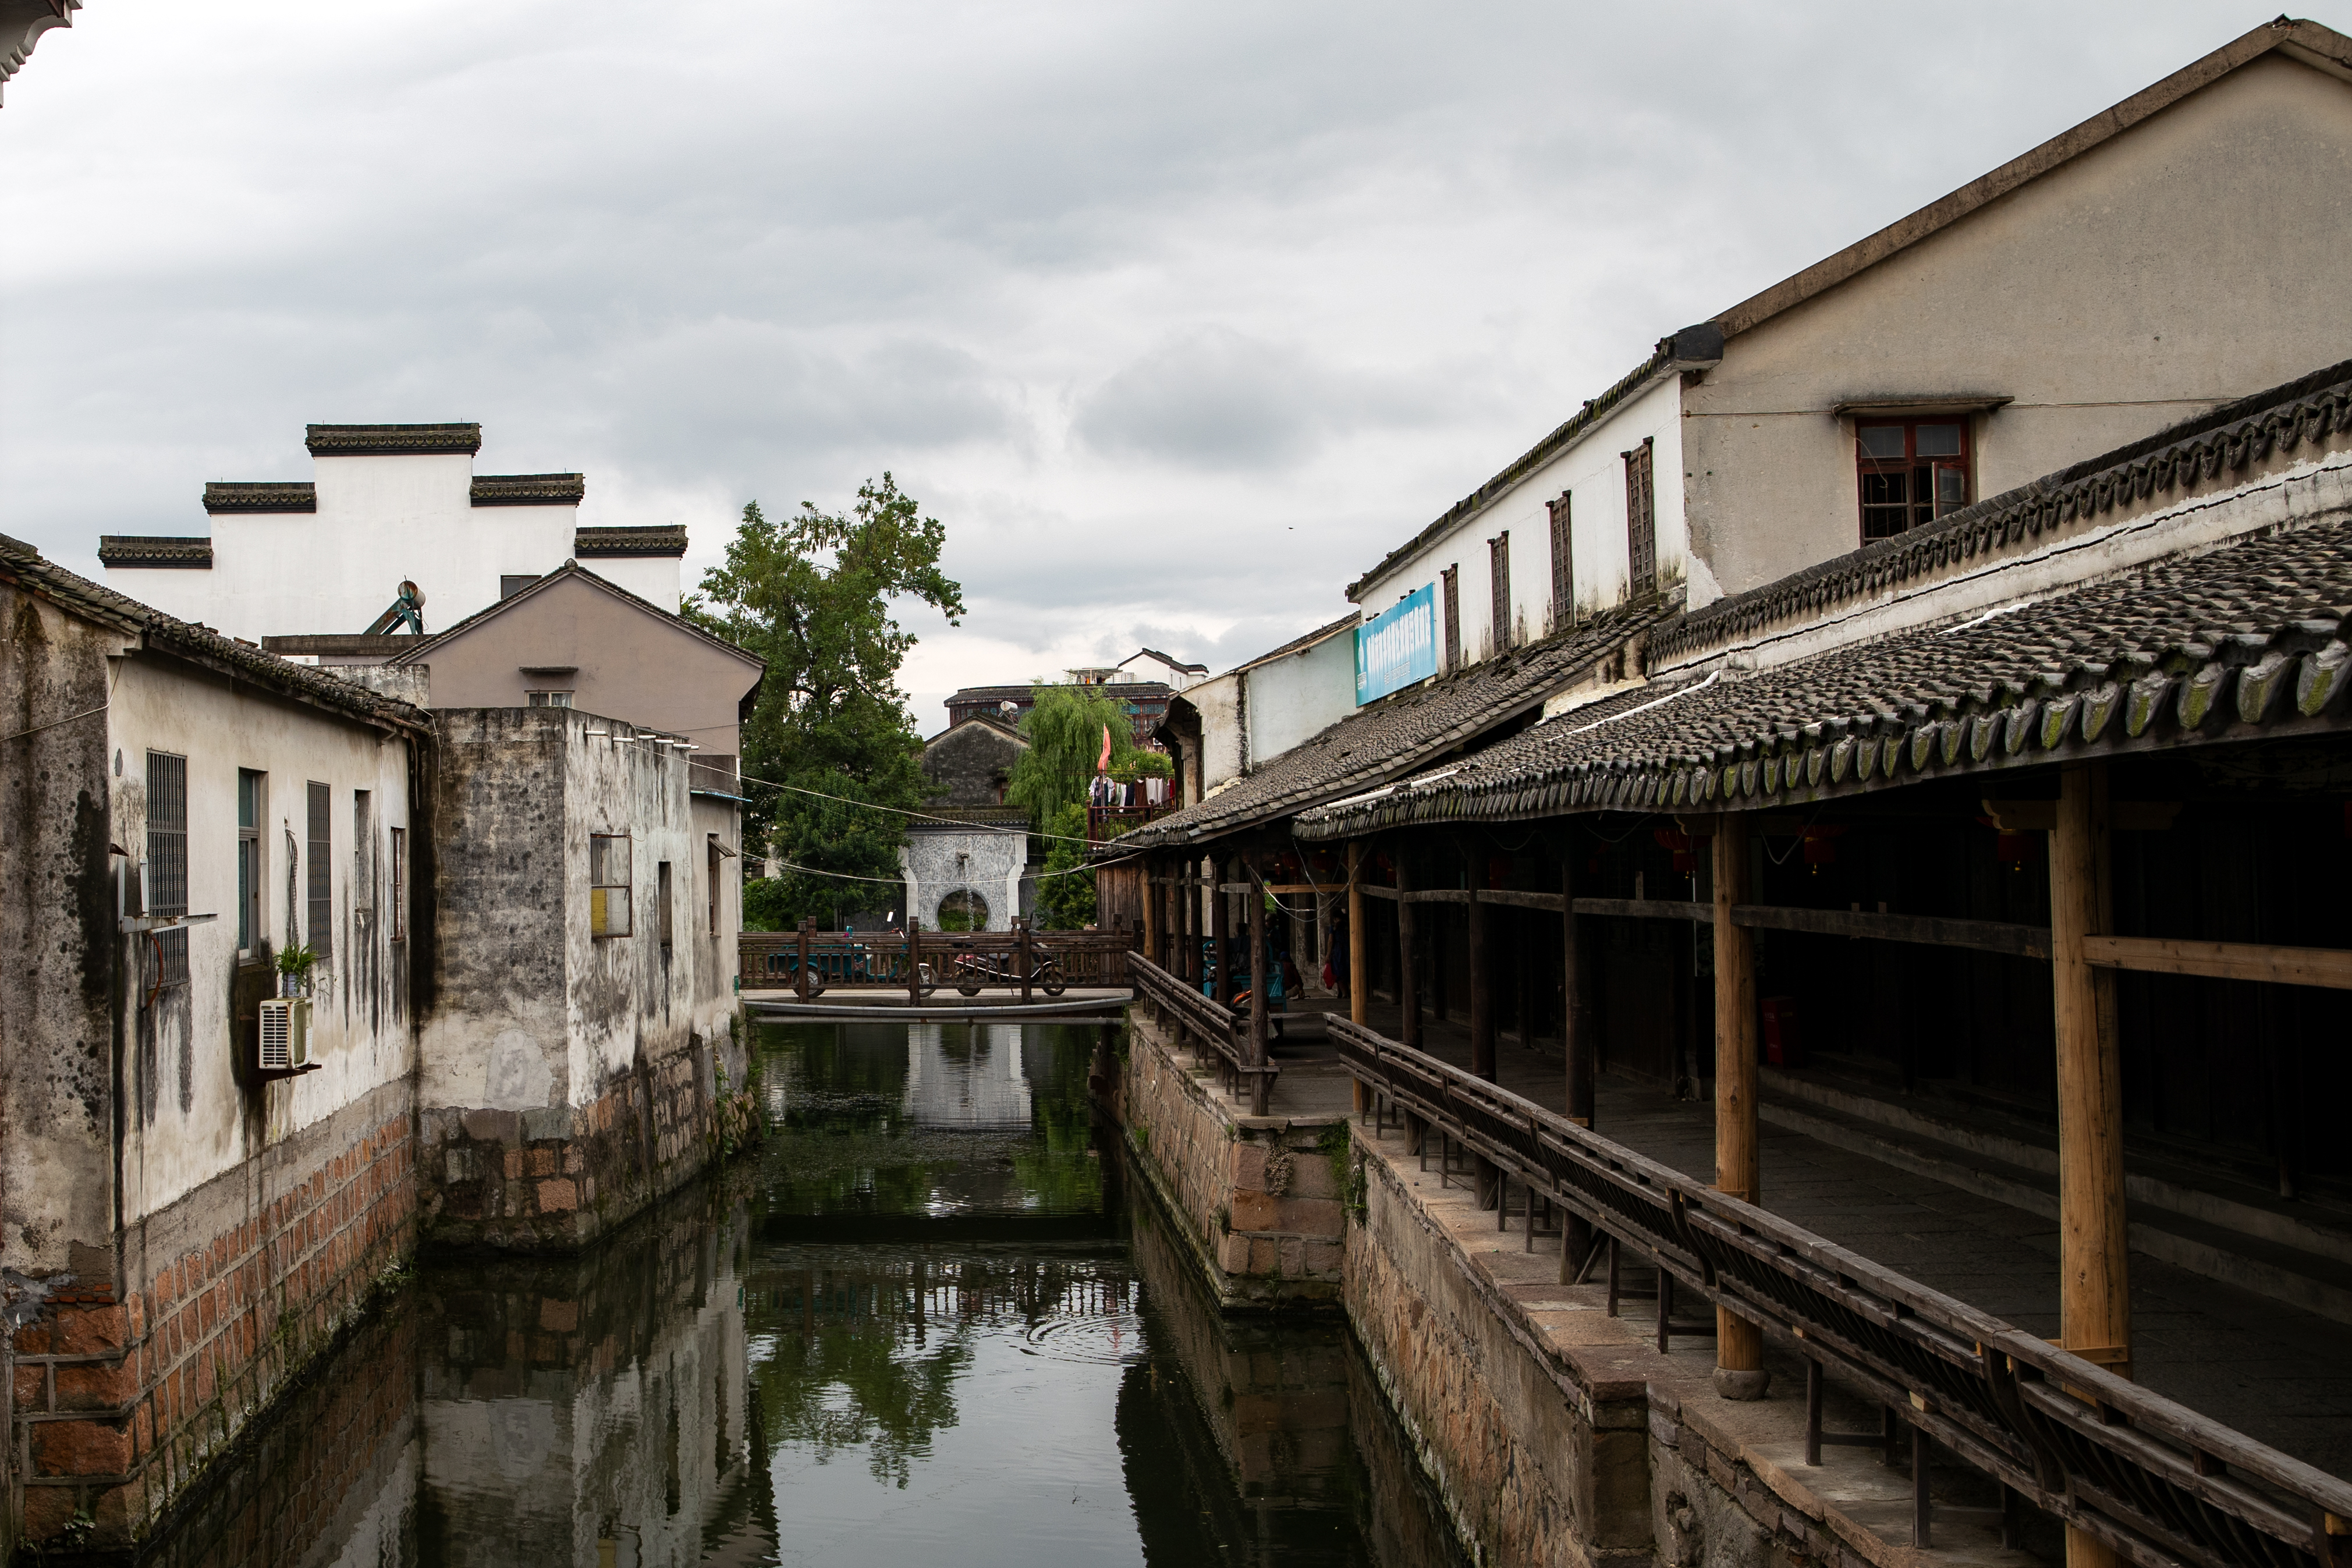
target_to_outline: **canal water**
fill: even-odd
[[[758,1047],[770,1136],[713,1177],[577,1260],[428,1265],[341,1348],[329,1366],[213,1477],[148,1559],[175,1564],[484,1565],[861,1564],[1448,1564],[1460,1561],[1405,1443],[1345,1325],[1332,1319],[1223,1320],[1206,1300],[1153,1198],[1131,1177],[1088,1092],[1097,1031],[1076,1026],[803,1025],[763,1030]]]

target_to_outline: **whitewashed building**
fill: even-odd
[[[360,634],[372,629],[411,584],[419,590],[425,631],[453,625],[572,560],[588,561],[601,575],[672,614],[678,609],[685,528],[581,528],[577,521],[585,479],[580,472],[483,476],[473,471],[482,436],[478,423],[307,426],[314,478],[304,481],[213,481],[203,489],[210,531],[201,535],[104,535],[99,550],[109,586],[181,618],[253,643],[266,637]]]

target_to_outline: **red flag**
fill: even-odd
[[[1103,746],[1097,766],[1098,774],[1108,773],[1112,754],[1112,741],[1110,728],[1107,723],[1104,728]]]

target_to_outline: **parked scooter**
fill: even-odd
[[[984,986],[998,985],[1016,987],[1023,984],[1017,968],[1017,954],[968,952],[958,952],[950,964],[949,978],[960,994],[968,996],[976,995]],[[1058,957],[1049,952],[1034,952],[1029,983],[1049,995],[1058,996],[1066,989],[1067,980]]]

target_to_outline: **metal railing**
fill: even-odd
[[[1233,1092],[1248,1084],[1255,1114],[1261,1114],[1280,1068],[1274,1062],[1253,1063],[1246,1016],[1202,994],[1198,986],[1181,980],[1138,952],[1128,953],[1128,973],[1138,1002],[1155,1021],[1173,1030],[1178,1043],[1192,1050],[1197,1060],[1214,1056],[1221,1083]]]
[[[907,989],[908,941],[902,932],[820,932],[810,933],[809,963],[812,992],[828,989]],[[1034,932],[1031,937],[1033,954],[1055,959],[1065,984],[1078,987],[1117,987],[1127,984],[1123,960],[1134,944],[1131,935],[1117,932]],[[919,960],[929,971],[925,984],[954,987],[954,958],[966,952],[988,955],[1011,973],[1019,952],[1019,932],[919,932]],[[796,988],[799,979],[802,932],[791,931],[743,931],[738,940],[741,983],[747,988]],[[1003,989],[1006,982],[994,982],[988,989]]]
[[[1644,1257],[1667,1277],[1793,1343],[1811,1362],[1827,1364],[1946,1449],[2065,1522],[2107,1542],[2145,1568],[2352,1568],[2352,1486],[1994,1318],[1599,1136],[1516,1094],[1334,1015],[1326,1018],[1348,1071],[1397,1110],[1462,1143],[1515,1180]]]

